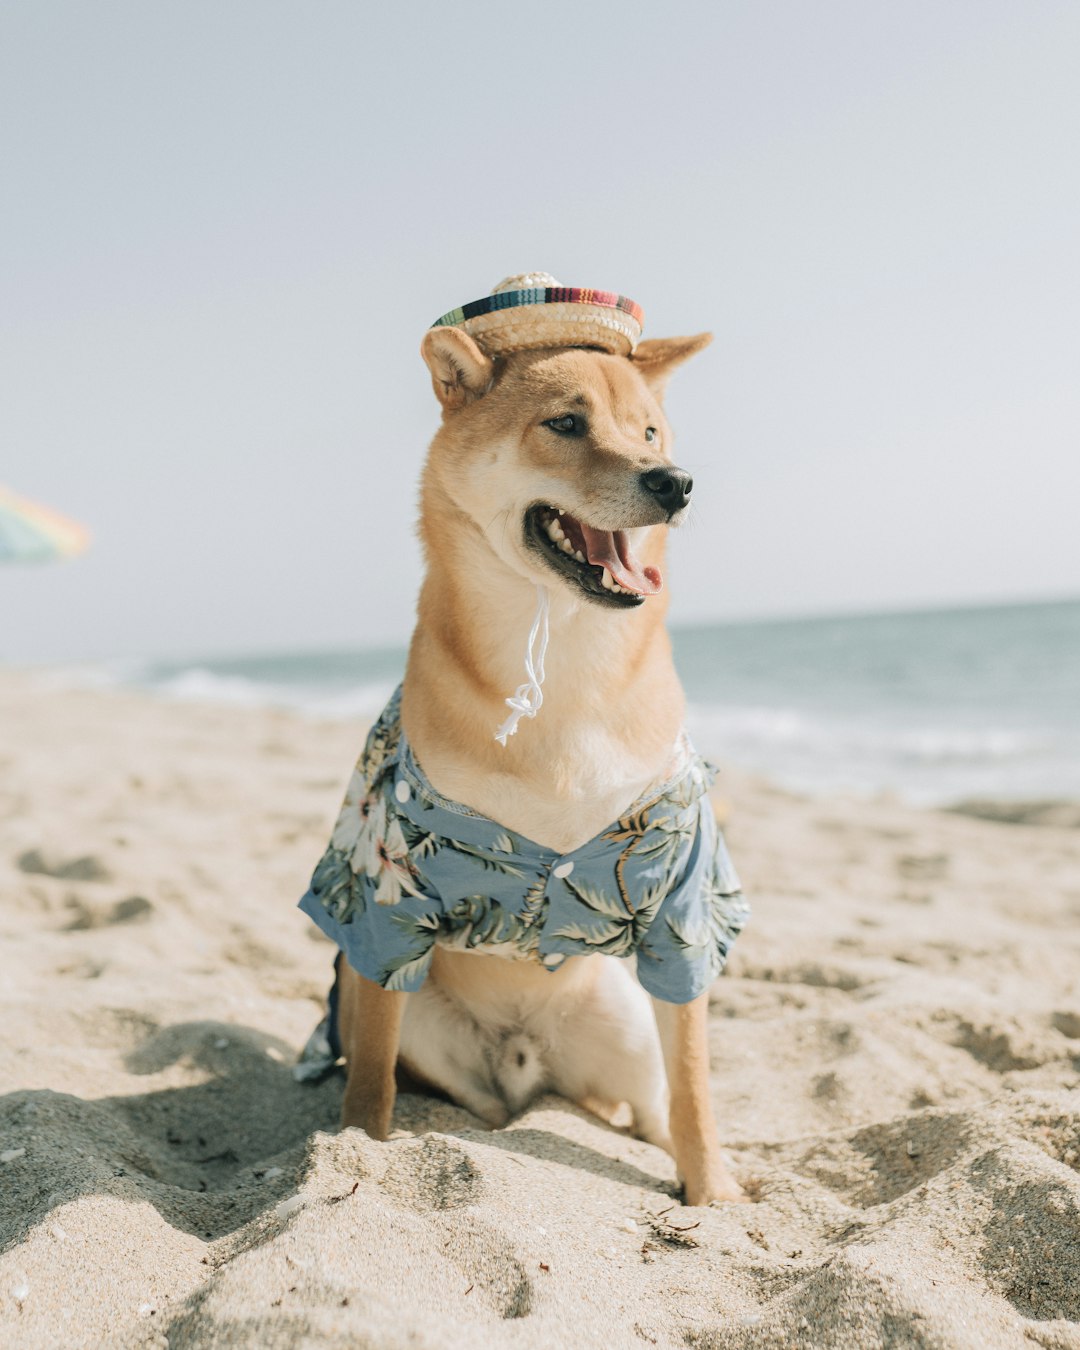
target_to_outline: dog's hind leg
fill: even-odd
[[[456,999],[442,992],[434,978],[430,979],[411,996],[401,1030],[400,1049],[401,1059],[407,1067],[451,1099],[493,1127],[503,1126],[511,1115],[491,1072],[486,1052],[487,1040],[471,1015]]]
[[[629,1104],[633,1114],[632,1133],[672,1153],[668,1124],[668,1094],[661,1046],[649,999],[623,961],[598,956],[599,968],[592,989],[550,1037],[554,1047],[549,1059],[554,1068],[554,1090],[587,1108],[590,1102]]]
[[[395,1073],[401,1024],[408,994],[386,990],[365,978],[350,967],[343,956],[338,961],[339,983],[339,1029],[347,1070],[347,1080],[342,1110],[341,1127],[360,1126],[372,1139],[385,1140],[388,1136],[396,1094]]]

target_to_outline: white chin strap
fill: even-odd
[[[509,736],[516,733],[518,723],[522,716],[534,718],[542,705],[543,699],[542,685],[545,677],[544,661],[549,639],[549,596],[545,587],[537,583],[538,604],[529,636],[525,659],[527,681],[518,687],[514,695],[504,700],[511,711],[510,715],[495,734],[495,739],[505,747]]]

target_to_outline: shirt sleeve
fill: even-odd
[[[395,808],[392,775],[370,789],[359,771],[351,784],[332,839],[314,873],[310,887],[298,905],[341,950],[350,966],[364,977],[388,989],[414,993],[426,979],[442,914],[442,902],[412,862]]]
[[[336,918],[327,908],[314,880],[298,905],[340,949],[351,967],[364,977],[390,990],[414,992],[422,986],[430,967],[441,910],[440,901],[424,897],[409,896],[394,906],[377,904],[369,898],[363,907],[356,907],[344,922]],[[354,877],[352,884],[374,892],[374,883],[365,877]]]
[[[699,803],[698,825],[683,871],[659,907],[637,954],[637,978],[648,993],[663,1001],[678,1004],[690,1002],[704,992],[723,970],[732,944],[749,916],[738,878],[706,794]]]

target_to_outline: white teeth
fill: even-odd
[[[558,550],[570,556],[578,563],[585,565],[588,561],[581,549],[576,549],[558,521],[565,514],[562,508],[551,508],[555,513],[545,526],[545,532]],[[616,583],[607,568],[602,568],[600,580],[603,587],[611,592],[619,594],[635,594]]]
[[[575,549],[573,544],[567,536],[559,522],[558,517],[564,513],[560,510],[545,524],[545,532],[554,545],[561,551],[571,556],[579,563],[585,563],[586,559],[580,549]]]
[[[614,581],[609,571],[605,568],[602,573],[601,580],[601,585],[614,593],[623,594],[633,594],[635,593],[621,586]]]

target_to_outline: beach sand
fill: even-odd
[[[389,1144],[335,1131],[343,1080],[299,1087],[289,1068],[320,1013],[333,951],[294,906],[327,839],[364,728],[271,712],[174,703],[118,692],[48,688],[27,675],[0,676],[0,1346],[477,1347],[1080,1347],[1080,834],[1061,813],[1042,825],[909,809],[895,803],[803,799],[731,773],[720,780],[730,845],[755,909],[712,996],[712,1084],[724,1150],[754,1203],[700,1211],[677,1204],[671,1159],[551,1096],[496,1133],[446,1102],[403,1096]]]

